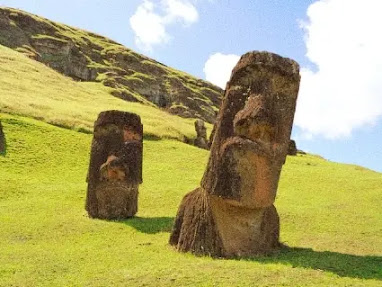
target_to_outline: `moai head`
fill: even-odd
[[[97,170],[99,170],[98,176],[100,180],[126,180],[130,182],[138,183],[142,183],[142,140],[143,130],[139,115],[132,113],[117,111],[107,111],[100,114],[94,126],[94,133],[93,146],[95,142],[97,146],[94,154],[97,158],[97,163],[102,162],[99,166],[94,166],[93,174],[95,179],[97,176]]]
[[[289,143],[288,151],[288,155],[293,155],[293,156],[297,155],[298,150],[297,149],[296,143],[295,141],[291,139]]]
[[[116,189],[122,190],[126,189],[126,196],[128,196],[129,190],[132,186],[137,187],[142,181],[142,154],[143,146],[142,142],[143,134],[143,127],[139,116],[132,113],[112,110],[100,113],[97,120],[94,125],[94,133],[91,152],[88,176],[88,191],[86,207],[91,217],[98,217],[97,210],[102,207],[98,206],[97,196],[102,196],[111,190]],[[110,212],[110,217],[122,217],[123,213],[115,213]]]
[[[197,135],[197,136],[194,141],[194,145],[201,148],[206,149],[208,149],[207,135],[207,131],[203,120],[197,119],[194,124],[195,124],[195,128]]]
[[[202,181],[202,187],[209,193],[223,198],[232,200],[232,204],[245,206],[249,208],[258,208],[271,206],[275,199],[281,169],[287,154],[300,80],[298,63],[268,52],[251,52],[242,56],[232,73],[230,80],[227,84],[225,95],[215,126],[215,134],[211,149],[210,160]]]
[[[195,129],[198,138],[207,138],[207,134],[205,124],[203,120],[197,119],[194,124],[195,125]]]

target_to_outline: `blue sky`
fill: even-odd
[[[95,32],[113,39],[130,48],[168,65],[221,85],[226,81],[230,71],[240,55],[251,50],[266,50],[294,59],[300,64],[302,78],[293,134],[299,148],[333,161],[358,164],[382,172],[382,57],[380,52],[382,48],[382,19],[377,13],[382,10],[382,1],[378,0],[174,0],[72,0],[61,1],[41,0],[0,0],[0,5],[22,9],[63,23]]]

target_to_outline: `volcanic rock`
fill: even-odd
[[[179,251],[190,252],[200,255],[210,255],[214,257],[245,257],[270,253],[280,248],[279,235],[279,216],[274,205],[281,169],[287,154],[300,80],[298,63],[268,52],[251,52],[242,56],[232,73],[214,129],[214,134],[209,161],[199,188],[186,195],[181,202],[169,242]]]
[[[86,209],[90,217],[108,219],[119,219],[128,218],[134,216],[138,209],[138,187],[142,180],[142,156],[143,146],[142,141],[143,131],[143,127],[139,116],[132,113],[112,110],[100,113],[97,120],[94,125],[94,133],[91,150],[89,168],[87,181],[88,185],[86,201]]]

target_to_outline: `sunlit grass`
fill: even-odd
[[[6,156],[0,156],[0,286],[382,286],[382,219],[380,209],[382,202],[381,190],[382,174],[350,165],[336,164],[312,155],[289,157],[284,167],[276,201],[281,220],[281,239],[293,248],[272,256],[243,260],[216,260],[176,252],[167,243],[174,216],[183,195],[198,185],[206,164],[208,152],[173,140],[144,141],[144,183],[140,186],[139,210],[136,218],[119,222],[89,219],[84,209],[86,186],[85,179],[88,165],[91,135],[49,125],[39,121],[6,114],[0,114],[7,140]]]

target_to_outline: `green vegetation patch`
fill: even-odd
[[[0,243],[0,286],[379,286],[382,282],[382,240],[380,234],[382,224],[380,215],[382,174],[350,165],[336,164],[311,155],[288,157],[283,170],[276,204],[281,217],[281,240],[292,247],[273,256],[238,260],[222,260],[179,253],[167,244],[174,217],[181,199],[186,193],[199,185],[208,157],[208,152],[176,141],[168,140],[144,140],[143,183],[140,187],[139,210],[136,218],[122,221],[109,221],[89,219],[84,209],[86,189],[86,179],[92,135],[55,127],[39,121],[6,114],[0,114],[8,144],[6,156],[0,156]]]

